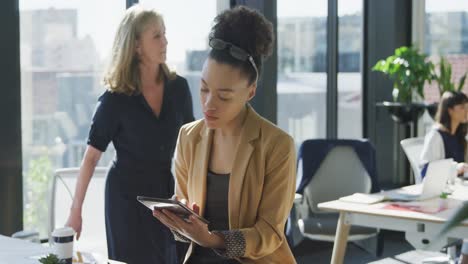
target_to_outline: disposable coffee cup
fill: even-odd
[[[73,250],[73,244],[75,232],[71,227],[65,227],[59,228],[54,230],[51,235],[51,244],[54,252],[60,260],[64,260],[66,264],[72,264]]]

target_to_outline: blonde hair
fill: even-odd
[[[111,60],[103,79],[104,85],[112,92],[128,94],[129,95],[141,92],[140,89],[140,74],[138,64],[138,58],[136,52],[136,42],[149,24],[155,21],[163,21],[162,16],[155,11],[146,9],[138,4],[128,8],[118,28],[114,41],[112,51]],[[166,63],[160,65],[158,81],[165,77],[171,80],[176,78],[175,72],[170,71]]]

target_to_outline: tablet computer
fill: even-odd
[[[189,219],[190,215],[193,215],[203,222],[207,224],[210,222],[198,215],[198,214],[182,203],[178,201],[170,199],[166,199],[150,197],[142,196],[137,196],[137,200],[148,208],[153,211],[158,209],[160,210],[164,209],[169,210],[173,213],[177,215],[185,220]]]

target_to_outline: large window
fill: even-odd
[[[110,54],[114,33],[125,10],[125,1],[107,0],[96,1],[90,0],[70,0],[64,1],[42,0],[20,0],[20,42],[21,62],[22,126],[24,194],[24,228],[40,231],[41,237],[47,237],[48,215],[48,189],[54,170],[61,167],[76,167],[80,165],[93,112],[99,95],[104,92],[101,82],[102,73]],[[113,151],[110,147],[101,160],[100,166],[106,166],[113,157]],[[59,201],[70,202],[72,197],[60,197]],[[87,201],[86,206],[93,206],[93,202]],[[62,225],[66,223],[56,223]]]
[[[147,7],[153,8],[163,16],[166,28],[166,33],[168,41],[168,49],[167,62],[170,67],[176,70],[177,73],[187,79],[192,95],[195,118],[202,118],[203,115],[200,102],[199,92],[202,66],[209,52],[208,37],[212,23],[216,15],[224,9],[229,8],[228,1],[204,0],[202,5],[197,1],[175,0],[168,1],[158,0],[140,0],[140,3]],[[226,6],[219,5],[225,1]]]
[[[304,0],[278,0],[277,4],[278,16],[278,82],[277,86],[278,100],[278,125],[293,137],[297,146],[306,139],[326,137],[326,110],[327,78],[326,68],[327,40],[327,0],[313,2]]]
[[[363,0],[342,0],[338,2],[338,57],[338,87],[338,138],[362,138],[362,87],[361,64],[361,55],[363,39],[362,38],[363,28],[362,24],[363,18],[362,16]]]
[[[280,1],[277,8],[278,12],[278,125],[291,134],[298,145],[306,139],[326,137],[327,103],[327,54],[327,37],[327,27],[328,1],[311,2],[299,0],[291,1]],[[353,0],[351,1],[338,1],[338,78],[337,82],[338,98],[337,120],[338,126],[338,138],[362,138],[362,96],[361,65],[362,35],[362,16],[363,0]]]
[[[20,5],[22,124],[24,195],[24,228],[38,230],[42,238],[47,237],[48,225],[48,210],[49,186],[55,169],[63,167],[79,167],[84,153],[91,119],[99,95],[105,91],[101,83],[103,71],[108,63],[115,32],[124,13],[127,0],[105,0],[100,1],[84,0],[69,0],[65,1],[43,0],[21,0]],[[199,88],[202,65],[208,53],[208,34],[213,20],[218,12],[228,7],[228,1],[209,0],[202,5],[198,2],[186,1],[149,1],[139,1],[146,7],[151,7],[163,15],[166,25],[168,41],[168,64],[188,80],[193,97],[195,116],[199,119],[202,115],[199,99]],[[114,147],[110,146],[101,159],[99,166],[108,166],[114,155]],[[58,198],[68,204],[71,200],[71,196]],[[86,200],[84,206],[93,206],[92,201]]]
[[[452,65],[452,81],[458,82],[460,78],[468,69],[468,1],[452,0],[447,0],[443,1],[437,0],[426,0],[425,7],[425,21],[424,50],[436,64],[440,61],[440,56],[444,56]],[[439,93],[435,84],[431,85],[427,85],[425,92],[427,101],[432,102],[439,100]],[[468,91],[468,80],[464,87],[465,94]]]

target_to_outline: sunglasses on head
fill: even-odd
[[[219,50],[223,50],[227,49],[232,57],[241,61],[249,61],[256,73],[256,82],[258,81],[259,73],[256,65],[254,61],[252,56],[244,50],[240,48],[229,42],[227,42],[217,38],[211,38],[209,41],[209,46],[214,49]]]

